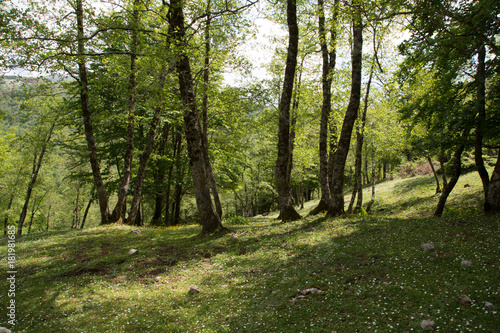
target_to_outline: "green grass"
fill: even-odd
[[[35,234],[17,239],[16,312],[17,325],[12,328],[4,315],[8,299],[6,278],[0,281],[2,314],[0,324],[17,332],[399,332],[420,331],[420,322],[425,318],[436,322],[435,330],[442,332],[497,332],[500,322],[498,311],[485,311],[483,302],[488,301],[500,308],[499,217],[480,216],[481,188],[477,174],[467,174],[458,184],[443,218],[429,218],[438,199],[431,177],[421,177],[387,182],[378,185],[372,215],[337,218],[310,217],[291,223],[282,223],[270,218],[256,218],[243,221],[233,220],[227,233],[202,238],[199,226],[156,229],[143,227],[141,234],[133,234],[130,227],[116,225],[79,231]],[[1,270],[7,272],[6,243],[4,238],[0,246]],[[323,290],[323,294],[310,294],[301,299],[291,300],[311,286]],[[469,305],[459,304],[456,299],[464,293],[474,301]],[[421,243],[433,242],[436,250],[426,252],[421,249]],[[193,284],[200,288],[200,294],[187,294]],[[460,265],[463,259],[471,260],[474,266],[465,268]],[[315,205],[313,201],[301,212],[302,216]],[[130,248],[138,249],[138,253],[127,255]]]

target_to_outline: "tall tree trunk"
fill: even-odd
[[[83,229],[88,215],[88,213],[95,197],[96,193],[95,189],[93,189],[92,192],[91,198],[90,198],[86,208],[84,214],[80,228],[81,229]]]
[[[498,155],[496,163],[491,178],[489,182],[488,194],[485,205],[485,212],[491,214],[500,214],[500,149],[498,149]]]
[[[362,188],[363,190],[362,181],[362,152],[364,140],[364,133],[366,121],[368,106],[370,89],[374,70],[375,60],[373,60],[370,69],[370,73],[369,78],[367,84],[366,91],[364,99],[364,105],[363,112],[359,119],[359,123],[357,127],[356,136],[355,167],[354,184],[351,199],[348,210],[348,214],[349,213],[353,212],[353,205],[357,194],[357,201],[355,209],[354,207],[354,212],[358,211],[362,208],[363,197]],[[374,59],[376,56],[374,54]]]
[[[436,194],[441,192],[441,186],[440,188],[439,178],[434,167],[431,157],[428,153],[426,156],[426,157],[428,161],[432,171],[435,179],[436,181]]]
[[[48,210],[47,216],[46,221],[47,219],[46,226],[46,231],[50,230],[49,229],[50,223],[51,209],[51,205],[49,205]]]
[[[290,160],[290,111],[297,61],[299,34],[297,19],[296,0],[287,0],[287,22],[289,33],[289,41],[287,53],[285,72],[281,97],[279,106],[278,150],[275,171],[275,176],[278,195],[278,201],[280,213],[280,217],[282,221],[292,221],[302,218],[295,210],[293,206],[293,201],[291,197],[291,188],[287,177]]]
[[[154,148],[154,144],[156,139],[156,132],[157,126],[159,122],[161,113],[161,107],[157,107],[154,114],[150,124],[150,128],[148,134],[148,138],[146,146],[143,152],[140,157],[139,166],[136,178],[135,179],[134,194],[131,206],[127,220],[127,224],[135,224],[137,220],[138,215],[142,196],[142,191],[145,175],[147,164],[150,156]]]
[[[28,186],[23,207],[21,213],[18,224],[18,234],[22,236],[22,230],[27,214],[30,198],[38,176],[47,147],[51,139],[54,128],[58,120],[57,116],[44,138],[41,150],[40,155],[35,154],[33,162],[32,174]]]
[[[223,212],[214,176],[209,157],[208,130],[208,89],[210,81],[210,54],[211,50],[210,37],[211,20],[210,13],[210,0],[208,0],[207,9],[207,16],[205,30],[205,53],[203,79],[204,83],[203,89],[202,108],[202,123],[203,141],[204,147],[203,151],[206,164],[207,175],[211,193],[212,194],[217,214],[218,214],[221,219]]]
[[[87,73],[85,55],[85,41],[83,15],[83,0],[76,0],[76,7],[77,29],[79,59],[78,57],[79,80],[81,104],[87,147],[89,154],[89,159],[93,175],[95,185],[98,197],[101,215],[101,224],[105,224],[109,223],[109,209],[108,200],[101,174],[94,134],[89,103],[89,94]]]
[[[182,0],[171,0],[170,17],[171,31],[176,49],[176,59],[175,66],[178,73],[180,93],[184,111],[184,116],[185,132],[194,190],[198,211],[200,215],[202,228],[202,233],[211,233],[223,229],[220,217],[215,210],[211,200],[210,189],[207,174],[205,156],[208,156],[202,151],[206,148],[203,142],[203,134],[200,124],[192,76],[189,59],[184,49],[186,47],[183,5]]]
[[[455,152],[453,158],[453,172],[452,176],[447,184],[441,193],[434,215],[436,217],[442,216],[447,199],[449,195],[452,191],[458,180],[461,174],[461,156],[464,150],[464,145],[460,145]]]
[[[31,212],[29,224],[28,228],[28,232],[26,233],[30,234],[31,233],[32,223],[33,225],[34,216],[36,212],[38,209],[37,210],[37,205],[33,205],[32,207],[32,211]]]
[[[483,43],[478,50],[478,61],[476,77],[477,92],[476,103],[477,108],[476,129],[474,144],[475,163],[482,182],[484,194],[484,208],[486,211],[488,198],[489,176],[484,164],[484,161],[482,156],[483,136],[483,128],[486,118],[485,99],[485,61],[486,53],[485,46]]]
[[[355,11],[352,24],[353,26],[353,44],[351,57],[352,67],[352,78],[350,98],[340,135],[336,152],[334,156],[333,171],[333,176],[331,184],[332,204],[328,211],[328,215],[333,216],[337,216],[344,213],[344,193],[343,195],[345,165],[349,149],[353,127],[356,120],[360,102],[361,94],[362,51],[363,39],[362,33],[363,31],[362,18],[359,9],[355,7]]]
[[[137,56],[138,34],[139,12],[139,0],[134,0],[133,7],[133,15],[131,24],[132,28],[131,44],[130,49],[130,66],[129,83],[128,110],[127,143],[124,158],[123,175],[121,184],[118,193],[118,199],[111,217],[112,222],[121,223],[125,220],[124,211],[125,204],[129,188],[132,171],[132,166],[134,146],[135,111],[136,109],[136,74],[137,70],[136,66]]]
[[[334,5],[334,11],[331,26],[331,39],[332,49],[328,50],[325,19],[324,0],[318,0],[318,18],[319,26],[320,44],[322,56],[322,100],[319,145],[320,175],[320,180],[321,196],[320,201],[317,206],[308,215],[312,215],[318,214],[322,211],[327,211],[331,204],[330,179],[328,149],[328,127],[331,110],[331,88],[333,71],[336,64],[336,28],[339,6],[339,0],[335,0]]]
[[[375,145],[373,140],[372,143],[372,152],[371,156],[372,170],[372,192],[371,199],[367,204],[365,210],[366,212],[370,212],[372,206],[375,200],[375,187],[376,183],[375,170]],[[359,208],[360,210],[362,209],[360,208]]]
[[[441,149],[439,157],[440,168],[442,177],[442,185],[444,189],[447,185],[447,178],[445,169],[445,165],[446,157],[445,153],[443,149]]]

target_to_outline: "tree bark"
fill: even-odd
[[[205,156],[207,176],[210,188],[213,198],[217,214],[222,218],[223,211],[214,176],[209,156],[208,131],[208,89],[210,81],[210,54],[211,50],[210,37],[211,20],[210,13],[210,0],[208,0],[207,9],[207,16],[205,30],[205,53],[203,77],[204,85],[203,89],[202,110],[202,121],[203,143],[205,146],[203,150]]]
[[[362,171],[362,152],[364,141],[364,133],[366,121],[368,106],[370,89],[374,70],[375,60],[373,60],[370,69],[370,74],[368,79],[364,101],[364,106],[362,115],[359,119],[359,123],[357,127],[356,134],[355,168],[354,183],[353,190],[350,203],[348,209],[348,213],[354,212],[355,213],[361,209],[363,200]],[[353,206],[357,194],[357,199],[356,206],[353,212]]]
[[[210,188],[206,168],[207,163],[204,158],[209,154],[204,154],[203,134],[200,124],[192,76],[189,59],[184,50],[185,46],[185,33],[183,5],[181,0],[171,0],[170,17],[171,31],[176,49],[176,59],[175,66],[178,73],[180,93],[184,111],[184,116],[185,132],[194,190],[197,207],[201,218],[200,222],[202,226],[202,233],[211,233],[223,229],[220,218],[213,206],[210,193]]]
[[[485,99],[486,101],[485,92],[485,78],[486,74],[485,61],[486,53],[485,46],[481,45],[478,50],[478,61],[476,77],[477,91],[476,103],[477,107],[476,130],[474,144],[475,164],[482,181],[484,196],[484,208],[486,211],[486,207],[488,200],[489,176],[485,167],[482,155],[483,137],[483,128],[486,118]]]
[[[46,231],[48,231],[49,230],[50,222],[51,209],[51,205],[49,205],[48,210],[47,216]],[[83,225],[83,222],[82,223]]]
[[[87,147],[89,154],[89,159],[93,175],[95,185],[98,197],[101,215],[101,224],[105,224],[109,223],[109,208],[107,195],[101,175],[99,161],[97,155],[97,149],[95,141],[90,109],[89,104],[89,94],[87,73],[85,55],[85,41],[83,17],[83,0],[76,0],[76,7],[77,29],[79,59],[78,57],[79,80],[81,104]]]
[[[453,158],[453,172],[452,176],[447,184],[441,193],[434,215],[436,217],[442,216],[447,199],[449,195],[452,191],[458,180],[461,174],[461,156],[464,150],[464,145],[460,145],[455,152]]]
[[[82,223],[81,224],[80,229],[83,229],[88,215],[88,213],[95,197],[96,192],[94,189],[92,192],[91,198],[90,198],[84,213],[84,215],[82,219]]]
[[[344,213],[344,197],[343,193],[345,165],[349,149],[352,132],[359,108],[361,93],[362,51],[363,38],[362,34],[363,30],[362,18],[358,8],[355,8],[353,23],[353,44],[351,57],[352,67],[352,78],[350,98],[340,135],[336,152],[334,156],[333,171],[333,176],[331,184],[332,203],[328,211],[328,215],[333,216],[337,216]]]
[[[319,145],[320,175],[320,180],[321,196],[320,201],[317,206],[308,215],[314,215],[328,210],[331,204],[331,197],[329,173],[328,140],[328,130],[329,118],[331,111],[331,88],[333,71],[336,64],[336,23],[337,23],[339,0],[335,0],[334,5],[334,11],[331,26],[331,39],[332,49],[328,51],[324,7],[324,0],[318,0],[318,19],[319,25],[320,45],[322,57],[322,100]]]
[[[135,179],[134,194],[131,206],[127,220],[127,224],[136,224],[137,218],[139,212],[139,208],[142,196],[142,191],[145,175],[147,164],[150,156],[154,148],[154,144],[156,139],[156,132],[157,126],[159,122],[161,113],[161,107],[157,107],[154,114],[152,121],[151,119],[150,128],[148,134],[148,140],[145,148],[143,152],[140,157],[139,166],[136,178]]]
[[[370,212],[372,206],[375,200],[375,187],[376,183],[375,170],[375,145],[373,141],[372,142],[372,152],[371,156],[372,168],[372,192],[371,199],[367,204],[365,210],[367,213]],[[360,210],[362,209],[360,208],[359,208]]]
[[[127,143],[124,158],[123,175],[121,184],[118,193],[118,199],[111,217],[112,222],[121,223],[125,220],[124,211],[125,204],[129,188],[132,171],[132,166],[134,146],[135,111],[136,109],[136,74],[137,70],[136,66],[137,56],[138,34],[139,10],[139,0],[134,0],[133,7],[133,15],[131,24],[132,30],[130,53],[130,63],[129,86],[128,109]]]
[[[431,157],[428,153],[426,156],[426,157],[428,161],[432,171],[435,179],[436,181],[436,194],[441,192],[441,186],[440,188],[439,178],[434,167]]]
[[[496,163],[491,178],[489,182],[488,193],[487,199],[485,205],[485,212],[489,214],[500,214],[500,149],[498,149],[498,155]]]
[[[287,177],[290,160],[290,111],[297,61],[299,34],[297,19],[296,0],[287,0],[287,22],[289,33],[289,38],[284,79],[282,92],[279,107],[278,151],[275,172],[275,176],[278,195],[278,201],[281,220],[285,222],[299,219],[302,217],[294,210],[291,194],[291,187]]]

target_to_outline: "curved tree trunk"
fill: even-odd
[[[461,174],[461,156],[464,150],[464,145],[460,145],[455,152],[453,158],[453,174],[449,181],[441,193],[434,215],[436,217],[442,216],[447,199],[449,195],[452,191],[458,180]]]
[[[363,29],[361,16],[359,9],[355,8],[353,23],[353,44],[351,57],[352,67],[352,78],[350,100],[346,112],[336,151],[333,162],[333,175],[330,188],[332,196],[332,204],[328,211],[328,215],[333,216],[337,216],[344,213],[344,193],[343,195],[345,165],[349,149],[351,139],[351,135],[358,112],[361,96],[362,52],[363,37],[362,35]]]
[[[441,192],[441,186],[440,188],[439,178],[434,167],[431,157],[428,153],[426,156],[426,157],[428,161],[432,171],[435,179],[436,181],[436,194]]]
[[[477,107],[477,120],[474,144],[475,163],[483,185],[484,195],[485,201],[484,208],[486,211],[486,207],[488,199],[489,177],[488,173],[485,167],[482,155],[483,137],[483,127],[486,119],[485,98],[485,78],[486,74],[485,61],[486,53],[485,46],[481,45],[478,50],[478,61],[476,77],[477,91],[476,103]]]
[[[485,212],[491,214],[500,214],[500,149],[498,149],[498,155],[496,163],[491,178],[489,182],[488,195],[486,201],[485,208]]]
[[[188,57],[184,50],[185,44],[185,32],[183,7],[182,0],[171,0],[170,17],[171,31],[175,45],[177,55],[175,65],[178,74],[181,99],[183,104],[185,131],[189,158],[190,162],[193,185],[198,211],[200,215],[200,222],[202,226],[202,233],[211,233],[222,229],[221,219],[215,210],[211,200],[210,189],[207,174],[205,156],[208,156],[202,151],[206,148],[203,142],[203,134],[199,119],[190,64]]]
[[[299,34],[297,19],[296,4],[295,0],[287,0],[287,22],[289,33],[289,40],[282,94],[279,105],[278,152],[275,171],[275,175],[278,195],[278,201],[280,213],[280,217],[282,221],[292,221],[302,218],[294,209],[291,193],[291,187],[287,177],[289,164],[291,163],[290,158],[290,111],[297,61]]]

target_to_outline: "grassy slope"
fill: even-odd
[[[141,234],[133,234],[126,226],[109,226],[80,231],[39,234],[18,239],[16,245],[18,272],[16,286],[17,324],[13,332],[376,332],[396,332],[419,331],[422,319],[435,320],[437,331],[448,332],[456,331],[495,332],[500,326],[499,313],[483,309],[483,302],[488,301],[500,307],[499,218],[478,216],[481,200],[480,183],[476,173],[463,176],[451,198],[445,216],[439,219],[421,217],[431,214],[437,199],[431,177],[422,177],[392,181],[378,185],[374,215],[329,219],[316,217],[285,224],[269,219],[251,219],[247,224],[230,226],[231,232],[219,236],[201,237],[197,226],[162,229],[144,229]],[[314,286],[325,292],[292,301],[299,291]],[[0,282],[2,312],[5,314],[7,282],[4,278]],[[6,271],[6,245],[4,239],[0,245],[1,271]],[[426,242],[433,242],[438,253],[425,252],[419,247]],[[457,299],[462,293],[474,300],[471,305],[458,304]],[[464,268],[460,265],[462,258],[473,261],[473,267]],[[187,295],[193,284],[200,288],[200,294]],[[126,254],[131,247],[139,250],[134,256]],[[11,327],[1,315],[0,326]],[[302,214],[314,206],[309,202]]]

